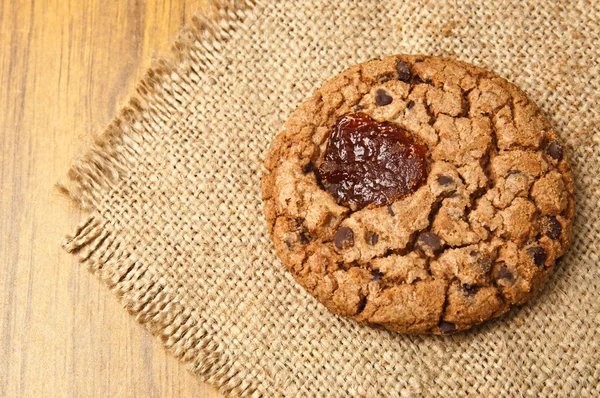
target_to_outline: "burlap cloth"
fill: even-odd
[[[475,2],[433,1],[278,1],[260,0],[253,4],[215,3],[178,37],[173,55],[148,72],[132,102],[72,167],[64,191],[91,214],[65,245],[119,297],[126,309],[199,377],[219,387],[225,393],[246,396],[597,396],[600,392],[600,219],[597,211],[600,200],[600,46],[600,3],[526,0]],[[519,85],[541,106],[568,147],[576,184],[577,211],[572,246],[534,301],[474,330],[450,337],[410,337],[372,329],[333,315],[297,285],[274,254],[263,218],[259,184],[266,147],[292,110],[326,80],[355,63],[393,53],[420,53],[453,56],[491,69]]]

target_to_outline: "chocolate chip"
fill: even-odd
[[[384,275],[381,271],[375,269],[371,271],[372,279],[372,280],[376,281],[381,280]]]
[[[475,285],[467,284],[463,284],[462,287],[465,292],[467,296],[471,296],[477,293],[479,289],[479,287]]]
[[[502,266],[498,272],[497,279],[502,279],[506,280],[510,282],[514,281],[514,275],[506,266]]]
[[[546,150],[547,155],[553,159],[558,161],[562,160],[563,154],[563,149],[561,145],[556,141],[551,141],[548,146]]]
[[[409,109],[412,109],[414,107],[415,103],[414,101],[410,100],[407,105],[408,110]]]
[[[432,254],[441,249],[441,240],[437,234],[430,232],[423,232],[419,234],[416,244],[419,249],[423,252]]]
[[[370,245],[374,245],[378,243],[378,234],[374,232],[368,231],[367,232],[365,238],[366,242]]]
[[[560,223],[555,216],[546,216],[541,221],[541,227],[542,233],[552,239],[558,239],[562,232],[562,227]]]
[[[391,205],[388,205],[387,208],[388,213],[393,217],[394,215],[395,217],[395,211],[394,213],[393,209]]]
[[[354,245],[354,235],[353,230],[347,227],[341,227],[338,231],[335,236],[334,241],[335,246],[339,249],[350,247]]]
[[[445,334],[449,334],[454,332],[456,331],[456,327],[454,323],[444,321],[440,321],[439,326],[440,331]]]
[[[405,82],[409,82],[411,76],[411,72],[408,64],[402,61],[398,60],[396,63],[396,69],[398,77],[398,80]]]
[[[300,242],[304,245],[308,244],[310,242],[310,238],[309,234],[305,231],[301,231],[299,235],[300,238]]]
[[[416,63],[420,63],[424,61],[424,60],[420,58],[416,58],[414,62]]]
[[[543,247],[537,246],[532,246],[527,249],[528,256],[529,254],[533,260],[534,264],[539,267],[544,265],[547,258],[546,252]]]
[[[389,95],[388,95],[386,91],[382,89],[378,89],[375,96],[375,101],[378,106],[386,106],[390,104],[393,100],[393,98]]]
[[[454,181],[454,179],[448,176],[440,175],[442,176],[438,176],[437,181],[439,184],[444,186],[452,184]]]
[[[302,171],[305,173],[307,173],[311,172],[314,168],[312,162],[310,162],[308,163],[302,167]]]

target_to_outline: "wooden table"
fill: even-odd
[[[53,185],[64,176],[72,159],[85,147],[91,134],[102,131],[126,100],[155,55],[165,53],[175,33],[194,9],[202,5],[200,0],[133,0],[129,1],[85,0],[2,0],[0,4],[0,373],[0,397],[61,397],[65,396],[142,397],[169,396],[219,397],[214,389],[201,383],[173,358],[121,308],[111,293],[60,247],[63,236],[74,229],[83,216],[72,204],[57,193]]]

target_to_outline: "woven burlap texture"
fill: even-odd
[[[360,396],[597,396],[600,392],[600,219],[597,211],[600,200],[600,86],[600,3],[526,0],[474,2],[434,1],[258,1],[250,3],[212,2],[177,39],[172,57],[157,63],[140,84],[135,98],[72,168],[62,190],[91,214],[65,245],[119,297],[126,309],[199,377],[219,387],[224,394],[271,397]],[[263,217],[260,191],[261,163],[271,138],[280,130],[287,116],[323,82],[357,62],[397,52],[447,55],[491,69],[523,88],[539,104],[567,145],[576,183],[577,208],[572,247],[533,301],[507,315],[462,334],[447,337],[405,336],[372,329],[333,315],[298,286],[274,254]]]

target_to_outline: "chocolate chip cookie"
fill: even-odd
[[[499,315],[531,298],[569,245],[574,208],[572,179],[562,144],[536,105],[516,86],[484,69],[448,58],[398,55],[358,64],[327,82],[291,115],[282,132],[275,137],[265,161],[266,171],[262,181],[264,210],[276,252],[299,283],[335,313],[400,333],[452,334]]]

